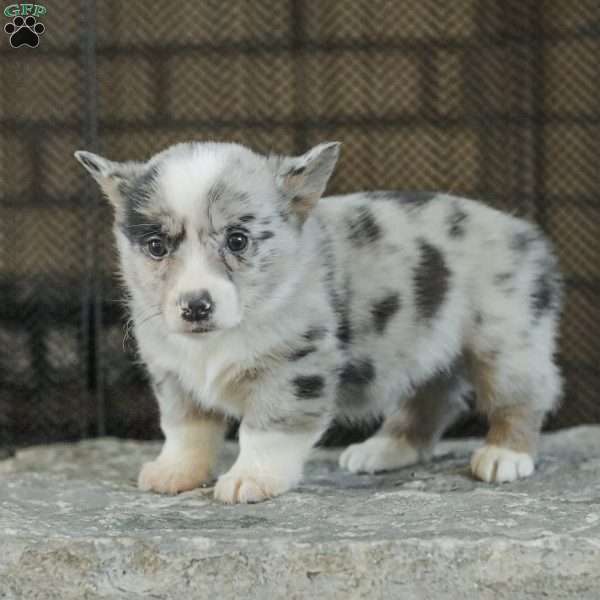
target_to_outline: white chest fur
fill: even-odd
[[[235,383],[239,380],[240,374],[249,368],[248,354],[242,338],[236,334],[204,334],[201,339],[195,335],[168,335],[158,326],[138,332],[140,351],[152,374],[157,377],[166,372],[173,374],[177,377],[185,390],[200,404],[206,409],[217,408],[229,414],[240,417],[244,412],[245,400],[243,394],[235,393]]]

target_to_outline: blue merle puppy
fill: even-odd
[[[310,450],[336,417],[354,421],[384,416],[383,426],[371,439],[346,449],[339,462],[352,472],[373,472],[398,468],[428,459],[441,434],[465,408],[465,395],[474,387],[477,408],[489,418],[489,431],[485,443],[471,458],[473,476],[488,482],[507,482],[532,474],[538,436],[544,415],[557,404],[562,382],[554,362],[561,290],[557,264],[549,243],[534,226],[470,200],[443,194],[376,192],[321,198],[339,154],[337,143],[321,144],[300,157],[261,156],[238,144],[189,143],[173,146],[146,162],[115,163],[85,151],[75,156],[94,177],[114,207],[116,239],[139,351],[151,376],[160,408],[165,444],[157,459],[144,465],[138,478],[141,489],[173,493],[191,489],[209,479],[225,429],[224,416],[241,418],[239,455],[234,465],[216,481],[215,497],[227,503],[256,502],[279,495],[299,483]]]

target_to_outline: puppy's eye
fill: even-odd
[[[160,259],[164,257],[167,253],[167,248],[165,242],[162,238],[158,237],[154,237],[147,241],[148,251],[151,256],[156,259]]]
[[[230,232],[227,238],[227,245],[230,251],[234,253],[238,253],[243,252],[246,248],[248,244],[248,238],[245,234],[238,231]]]

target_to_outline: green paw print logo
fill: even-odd
[[[12,17],[12,21],[4,25],[4,32],[10,36],[9,41],[11,46],[14,48],[25,46],[32,48],[36,48],[39,44],[41,35],[45,32],[45,26],[37,19],[47,13],[45,6],[37,4],[14,4],[7,6],[4,10],[4,16],[10,18]]]

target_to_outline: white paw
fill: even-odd
[[[266,477],[262,474],[249,471],[245,471],[232,468],[230,471],[218,478],[214,491],[214,498],[228,504],[245,503],[258,503],[281,494],[289,489],[292,485],[271,477]]]
[[[471,470],[474,476],[483,481],[500,483],[514,481],[519,478],[523,478],[531,475],[534,471],[534,462],[532,457],[528,454],[493,445],[485,445],[474,452],[471,461]]]
[[[211,479],[210,469],[205,459],[196,453],[189,453],[170,457],[160,456],[155,460],[144,464],[138,478],[138,487],[144,491],[153,491],[168,494],[175,494],[197,488],[203,483]]]
[[[397,438],[385,436],[375,436],[362,443],[350,445],[341,455],[339,461],[340,466],[354,473],[372,473],[400,468],[418,463],[420,458],[418,450],[414,447],[403,437]]]

